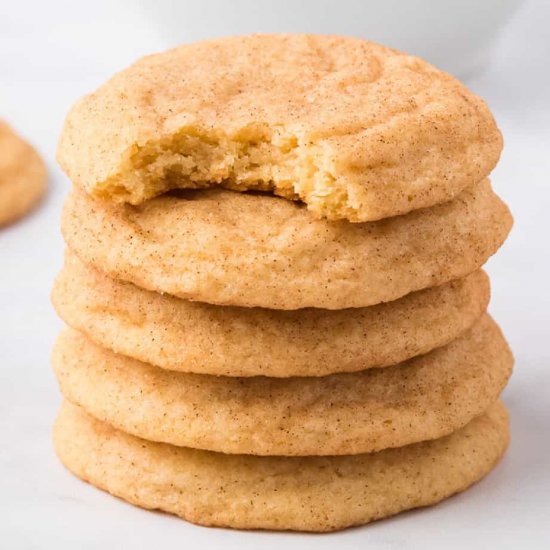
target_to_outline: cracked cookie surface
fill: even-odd
[[[376,220],[444,202],[487,176],[497,162],[502,146],[501,135],[486,104],[455,79],[419,59],[365,40],[332,36],[283,34],[242,36],[195,43],[144,58],[118,74],[92,94],[81,99],[69,113],[59,142],[58,159],[70,178],[93,195],[112,201],[138,204],[170,189],[221,186],[239,190],[268,190],[285,197],[303,201],[316,216],[360,222]]]
[[[488,180],[467,189],[452,201],[405,215],[369,223],[355,224],[314,219],[309,211],[294,202],[270,196],[227,191],[222,189],[180,192],[177,196],[163,195],[138,206],[115,205],[94,199],[77,187],[67,199],[62,219],[62,231],[68,246],[84,261],[116,279],[128,281],[148,290],[168,293],[182,298],[216,304],[291,310],[309,307],[336,309],[368,306],[397,299],[411,292],[438,285],[465,276],[479,268],[502,244],[512,226],[512,218],[507,208],[493,192]]]

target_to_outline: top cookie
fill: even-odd
[[[120,202],[138,204],[169,189],[221,185],[232,189],[266,189],[288,198],[302,200],[317,216],[361,222],[376,220],[447,201],[469,185],[483,179],[496,164],[502,147],[501,136],[485,103],[455,79],[419,59],[364,40],[331,36],[278,34],[228,38],[196,43],[144,58],[117,75],[92,94],[81,99],[69,113],[60,140],[57,158],[71,179],[94,196]]]

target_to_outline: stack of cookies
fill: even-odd
[[[490,283],[480,267],[504,243],[513,219],[486,179],[499,158],[502,138],[486,105],[457,81],[419,59],[359,39],[301,35],[257,35],[198,43],[144,58],[77,103],[68,116],[59,145],[59,161],[75,185],[66,202],[61,226],[67,246],[66,262],[54,288],[53,303],[70,328],[57,339],[52,362],[65,400],[55,426],[55,445],[61,461],[80,478],[139,506],[167,511],[199,524],[231,527],[327,531],[358,524],[436,502],[470,486],[493,468],[508,445],[507,415],[498,398],[511,373],[513,357],[498,327],[486,313]]]

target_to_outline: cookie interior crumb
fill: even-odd
[[[97,185],[94,194],[99,197],[122,202],[137,204],[174,188],[203,188],[219,185],[232,190],[251,190],[270,191],[277,195],[294,200],[301,200],[329,219],[345,218],[356,221],[359,201],[350,182],[337,178],[329,155],[325,154],[323,144],[305,143],[300,137],[280,127],[257,125],[245,128],[237,135],[229,136],[220,132],[208,132],[196,127],[186,127],[168,138],[158,141],[151,141],[142,147],[134,146],[122,165],[122,171]]]

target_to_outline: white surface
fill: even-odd
[[[373,548],[377,549],[550,548],[550,357],[549,344],[550,310],[548,241],[550,236],[550,172],[549,47],[545,25],[550,13],[542,1],[523,8],[502,35],[491,69],[468,84],[488,100],[505,136],[506,148],[492,181],[510,205],[517,221],[510,239],[488,266],[494,281],[491,310],[511,342],[517,359],[516,372],[504,396],[512,415],[513,441],[507,457],[488,478],[469,491],[438,506],[333,535],[307,535],[241,532],[200,528],[165,515],[139,510],[83,484],[68,474],[55,459],[50,440],[50,427],[60,399],[49,365],[49,349],[61,325],[48,302],[52,280],[62,261],[62,244],[58,228],[61,203],[69,185],[54,163],[55,144],[65,111],[74,100],[143,53],[164,48],[162,33],[150,26],[129,2],[117,2],[116,9],[101,1],[90,3],[66,2],[21,2],[0,3],[0,112],[36,144],[49,162],[51,191],[45,203],[31,217],[0,232],[0,547],[8,549],[57,549],[187,547],[239,549],[258,548]]]

